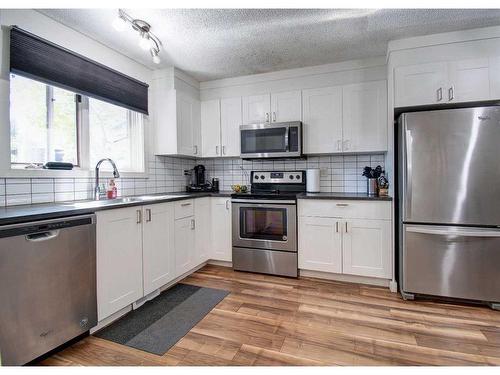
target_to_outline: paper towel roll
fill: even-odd
[[[320,192],[320,169],[307,169],[306,174],[306,188],[307,192],[315,193]]]

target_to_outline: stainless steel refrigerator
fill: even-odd
[[[399,145],[398,169],[400,226],[399,231],[400,290],[405,299],[412,299],[417,295],[428,295],[473,300],[489,303],[493,308],[500,308],[500,106],[491,106],[406,113],[400,116],[398,125]]]

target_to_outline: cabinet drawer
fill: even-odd
[[[339,200],[298,200],[298,216],[326,217],[350,218],[365,219],[378,219],[391,220],[391,204],[387,201],[373,201]]]
[[[175,202],[174,214],[176,220],[194,215],[194,202],[193,198],[188,200],[183,200]]]

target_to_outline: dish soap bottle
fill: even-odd
[[[117,188],[114,179],[110,179],[108,183],[107,192],[107,198],[110,199],[116,199],[117,197]]]

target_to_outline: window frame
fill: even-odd
[[[76,178],[81,177],[93,177],[94,167],[90,165],[90,138],[89,97],[74,92],[75,97],[76,113],[77,163],[72,170],[55,170],[36,168],[25,168],[32,163],[24,163],[12,162],[11,156],[10,113],[10,104],[7,104],[7,111],[9,119],[7,123],[8,133],[8,153],[4,154],[2,158],[8,157],[8,159],[3,161],[4,168],[0,166],[0,172],[2,176],[9,177],[72,177]],[[120,171],[120,176],[134,178],[141,177],[143,178],[148,176],[148,167],[147,158],[148,152],[146,139],[149,139],[147,128],[148,116],[140,113],[136,113],[128,109],[124,108],[127,112],[129,118],[135,115],[140,116],[142,132],[142,171]],[[47,88],[46,102],[47,108],[47,125],[49,125],[49,118],[51,118],[49,111],[53,109],[52,95],[49,94],[55,86],[44,83]],[[104,177],[112,177],[112,172],[103,168],[101,174]],[[10,83],[8,87],[10,98]],[[30,79],[34,80],[28,77],[24,77]]]

